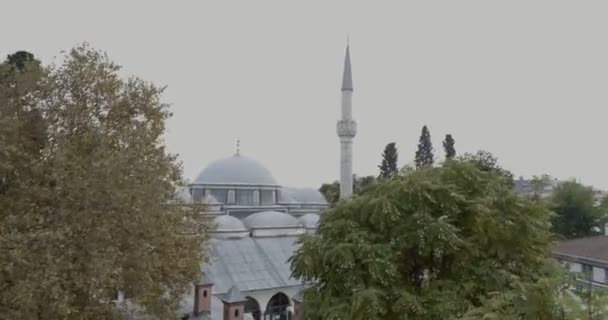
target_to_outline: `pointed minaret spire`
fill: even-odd
[[[341,118],[337,124],[337,132],[340,142],[340,199],[345,199],[350,197],[353,192],[353,140],[357,132],[357,125],[352,115],[352,99],[353,91],[351,65],[349,48],[349,44],[347,39],[346,55],[345,55],[343,79],[341,93],[342,91],[341,108]]]
[[[348,90],[352,91],[353,89],[352,77],[351,64],[350,57],[349,42],[349,38],[347,38],[347,44],[345,57],[344,64],[343,78],[342,85],[342,91]]]

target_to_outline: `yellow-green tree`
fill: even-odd
[[[484,162],[456,159],[438,167],[429,167],[424,170],[405,170],[395,177],[386,180],[362,195],[338,204],[322,215],[316,235],[304,235],[291,261],[294,276],[311,284],[304,292],[305,319],[422,319],[551,319],[559,309],[556,294],[559,282],[553,282],[555,267],[547,254],[551,238],[549,227],[549,211],[543,204],[515,194],[504,172],[494,162],[489,166]],[[491,311],[496,314],[494,318],[484,316]]]
[[[9,61],[1,66],[0,99],[0,178],[2,185],[0,192],[0,314],[6,319],[106,319],[124,316],[123,309],[112,301],[118,289],[127,292],[136,308],[151,318],[166,319],[174,317],[174,310],[181,294],[199,277],[200,263],[204,258],[203,245],[207,237],[204,226],[198,224],[194,234],[184,235],[184,224],[192,214],[191,210],[168,204],[173,200],[176,188],[182,183],[180,166],[175,157],[166,151],[163,141],[165,122],[171,115],[166,104],[161,101],[161,88],[137,78],[122,79],[118,74],[119,69],[105,54],[83,45],[68,52],[62,64],[40,71],[27,61],[24,68],[10,68]],[[28,125],[28,114],[33,111],[40,116],[41,131]]]

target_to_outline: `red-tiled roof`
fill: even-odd
[[[606,262],[608,263],[608,236],[600,235],[601,236],[596,236],[577,239],[563,241],[556,244],[552,249],[552,253],[555,255],[563,255],[575,257],[578,257]]]

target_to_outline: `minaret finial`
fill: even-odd
[[[345,56],[344,61],[343,80],[342,83],[342,91],[348,90],[353,91],[352,75],[350,58],[349,45],[349,37],[347,37],[347,44]]]
[[[239,156],[240,156],[240,139],[237,138],[236,145],[236,155]]]

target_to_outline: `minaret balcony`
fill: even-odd
[[[339,137],[348,137],[352,138],[356,135],[357,131],[357,125],[355,121],[353,120],[339,120],[337,123],[337,133]]]

